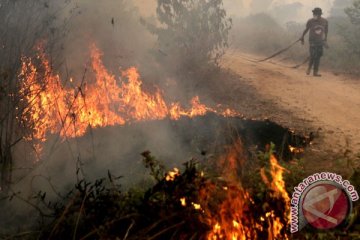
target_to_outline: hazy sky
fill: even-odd
[[[304,0],[300,1],[296,0],[224,0],[224,2],[229,14],[233,15],[234,14],[246,15],[259,12],[266,12],[271,13],[275,17],[280,14],[282,18],[289,18],[287,19],[280,19],[283,21],[303,21],[311,17],[312,13],[311,10],[316,7],[322,7],[325,17],[329,14],[334,1],[335,0]]]
[[[275,17],[279,17],[281,21],[285,22],[290,21],[304,21],[312,16],[311,10],[316,7],[321,7],[324,12],[324,16],[328,16],[330,12],[334,0],[301,0],[303,1],[295,0],[224,0],[224,3],[229,15],[245,16],[251,14],[261,12],[267,12],[271,14]],[[142,13],[147,15],[151,15],[155,14],[156,0],[134,0],[135,4],[138,6]]]

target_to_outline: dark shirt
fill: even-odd
[[[307,25],[306,23],[306,28],[309,29],[309,43],[312,45],[321,45],[327,40],[328,28],[328,21],[324,18],[320,17],[319,19],[315,19],[313,18],[308,20]]]

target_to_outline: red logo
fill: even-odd
[[[309,189],[304,197],[302,202],[302,206],[303,214],[306,220],[314,227],[318,229],[330,229],[335,227],[341,224],[347,217],[349,213],[350,206],[349,199],[346,193],[340,188],[330,183],[321,183],[316,185]]]

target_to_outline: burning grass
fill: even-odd
[[[55,204],[46,201],[45,195],[41,193],[35,197],[44,203],[51,218],[45,219],[37,235],[40,239],[114,239],[118,237],[126,239],[252,239],[287,239],[286,229],[288,222],[288,197],[283,179],[283,170],[273,157],[270,163],[272,167],[267,170],[265,164],[260,171],[253,169],[258,175],[256,182],[264,184],[262,188],[246,186],[244,169],[246,164],[247,153],[239,137],[234,143],[226,147],[221,157],[205,166],[192,161],[187,163],[182,171],[176,168],[167,172],[163,166],[147,152],[143,153],[145,166],[150,169],[150,174],[154,182],[150,188],[123,192],[116,178],[109,173],[108,177],[91,182],[86,179],[79,180],[71,192]],[[205,115],[209,112],[226,117],[240,115],[230,109],[218,110],[202,104],[197,96],[192,99],[189,108],[184,108],[178,102],[167,103],[158,89],[151,93],[144,91],[137,68],[130,68],[122,72],[118,78],[107,70],[101,61],[101,53],[94,44],[91,48],[91,69],[95,77],[93,81],[86,82],[82,80],[79,85],[65,88],[64,81],[52,70],[49,62],[40,47],[36,59],[24,58],[20,76],[22,80],[20,93],[23,99],[24,107],[20,120],[28,131],[26,140],[35,143],[37,152],[41,151],[42,144],[46,142],[49,134],[58,135],[62,138],[80,138],[85,135],[88,128],[100,128],[125,125],[129,123],[168,119],[179,121],[185,117],[189,119]],[[270,200],[263,203],[263,199],[258,199],[258,189],[268,189],[260,197]],[[69,79],[71,83],[79,82]],[[229,125],[228,119],[225,124]]]
[[[147,151],[142,154],[145,166],[150,170],[150,177],[146,185],[151,185],[148,189],[144,187],[123,191],[118,178],[109,173],[107,178],[90,181],[85,178],[79,179],[74,188],[64,197],[54,202],[47,201],[45,193],[41,192],[34,197],[45,206],[47,214],[41,213],[41,224],[36,232],[23,233],[21,237],[44,239],[204,239],[212,240],[223,239],[289,239],[289,197],[285,175],[290,173],[275,157],[273,146],[269,146],[260,157],[249,160],[248,147],[243,145],[243,139],[236,137],[232,144],[224,148],[222,153],[204,162],[191,161],[185,164],[184,169],[175,168],[169,171]],[[40,48],[36,59],[24,58],[20,76],[22,80],[20,87],[23,105],[20,121],[29,132],[26,136],[26,140],[37,144],[37,151],[41,151],[41,147],[48,139],[49,134],[58,135],[62,138],[82,138],[89,128],[102,128],[129,125],[129,123],[169,119],[179,122],[197,117],[196,123],[209,133],[205,119],[210,112],[217,116],[238,116],[239,114],[229,109],[219,110],[202,104],[197,96],[192,99],[189,107],[183,107],[177,102],[167,102],[158,88],[151,93],[144,91],[137,68],[130,68],[124,71],[117,77],[106,69],[101,60],[101,52],[93,45],[91,49],[91,69],[95,76],[94,81],[87,82],[83,79],[80,83],[71,79],[72,87],[66,86],[60,76],[53,72],[49,62]],[[282,133],[278,142],[283,144],[283,151],[276,152],[281,158],[302,153],[306,139],[297,138],[287,132]],[[252,134],[246,134],[247,130],[254,127],[242,127],[242,133],[237,126],[233,130],[244,138],[253,138]],[[227,118],[225,125],[230,126],[230,120],[238,122],[239,118]],[[206,139],[209,146],[216,137]],[[270,123],[266,123],[272,129],[278,127]],[[302,179],[293,180],[297,183]],[[248,124],[258,124],[254,121]],[[247,125],[243,122],[236,124]]]
[[[41,143],[46,142],[48,134],[59,134],[63,139],[83,136],[89,127],[96,128],[110,126],[123,125],[129,123],[142,121],[157,120],[168,118],[176,120],[182,117],[190,117],[202,116],[209,112],[214,112],[226,116],[240,115],[230,109],[216,110],[201,103],[198,96],[192,98],[189,108],[183,108],[179,102],[166,103],[162,93],[158,88],[152,94],[144,91],[138,70],[134,67],[122,71],[118,77],[107,70],[102,61],[102,52],[94,45],[90,46],[91,70],[95,79],[88,81],[75,81],[70,77],[70,87],[65,85],[63,79],[53,71],[50,62],[39,45],[36,58],[23,58],[21,72],[19,76],[21,80],[20,89],[20,95],[23,106],[20,110],[19,118],[23,126],[28,132],[25,137],[26,140],[35,142],[36,150],[41,153]]]
[[[91,182],[84,179],[79,180],[72,191],[65,197],[54,204],[47,201],[44,194],[38,194],[38,198],[46,205],[51,217],[45,220],[39,230],[28,235],[28,239],[118,239],[212,239],[287,239],[286,229],[288,222],[288,211],[287,206],[288,196],[285,190],[281,168],[276,159],[271,157],[270,168],[265,167],[261,170],[264,175],[269,175],[267,179],[272,187],[260,197],[258,190],[247,188],[242,184],[243,180],[238,173],[238,168],[244,164],[240,161],[240,141],[233,146],[227,148],[222,158],[227,164],[220,168],[208,169],[206,173],[203,166],[195,161],[187,162],[182,170],[176,169],[166,172],[164,166],[147,152],[142,153],[144,164],[149,170],[153,185],[149,189],[122,191],[119,182],[119,178],[115,177],[109,172],[108,177]],[[257,176],[261,179],[260,172],[256,172]],[[264,188],[268,184],[261,183]]]
[[[113,175],[109,171],[107,177],[92,181],[80,176],[82,171],[81,167],[77,168],[78,180],[73,189],[64,196],[52,201],[48,200],[45,192],[39,192],[32,199],[37,210],[41,210],[39,219],[40,225],[30,231],[11,236],[2,236],[8,239],[162,239],[205,239],[209,240],[230,239],[351,239],[346,232],[311,233],[309,229],[294,236],[289,234],[289,194],[287,188],[294,185],[300,181],[301,175],[296,180],[291,174],[298,174],[295,167],[290,171],[286,168],[290,165],[277,160],[274,154],[274,145],[269,145],[265,152],[261,153],[256,159],[248,159],[241,140],[237,138],[233,144],[223,147],[223,154],[217,158],[215,164],[209,160],[205,162],[192,160],[184,164],[184,168],[174,168],[167,171],[163,164],[152,156],[148,151],[142,153],[144,166],[148,169],[149,177],[137,187],[125,191],[120,184],[122,179]],[[357,226],[353,221],[344,229],[339,230],[346,231]],[[15,193],[7,199],[20,197]],[[254,161],[250,166],[249,160]]]

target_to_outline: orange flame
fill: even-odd
[[[235,185],[227,187],[225,199],[219,207],[219,211],[218,216],[211,219],[212,230],[208,233],[207,240],[228,239],[238,240],[255,239],[256,237],[256,227],[262,227],[256,225],[255,221],[251,218],[247,219],[246,216],[247,216],[246,212],[249,211],[249,207],[252,201],[249,194],[239,185]]]
[[[227,148],[227,152],[226,156],[220,159],[221,164],[225,164],[224,172],[223,176],[226,176],[227,185],[220,188],[225,191],[225,197],[218,207],[218,211],[215,215],[208,217],[208,219],[212,228],[207,237],[208,240],[228,239],[258,239],[258,232],[266,232],[269,240],[276,239],[289,239],[284,230],[289,220],[288,216],[289,212],[290,200],[285,188],[285,183],[283,179],[283,174],[286,169],[279,164],[273,155],[270,159],[270,170],[271,180],[265,175],[265,169],[261,169],[260,173],[264,182],[268,188],[272,190],[271,196],[274,200],[284,202],[286,210],[284,214],[276,214],[273,209],[256,219],[251,211],[256,206],[248,191],[245,190],[240,183],[239,173],[238,168],[244,166],[244,157],[242,153],[242,148],[241,141],[237,140],[231,148]]]
[[[298,153],[302,153],[305,151],[303,150],[305,149],[301,148],[294,147],[290,145],[288,146],[291,153],[300,154]]]
[[[187,206],[186,205],[186,199],[187,198],[184,197],[180,198],[180,202],[183,207]]]
[[[165,179],[167,180],[165,181],[174,181],[176,177],[178,177],[180,174],[180,172],[178,168],[174,168],[173,170],[168,172],[166,175]]]
[[[283,178],[283,175],[286,169],[280,165],[274,155],[270,155],[270,166],[271,182],[265,172],[263,167],[260,172],[263,180],[267,187],[272,190],[271,196],[277,199],[281,199],[285,204],[285,212],[284,216],[285,220],[289,223],[290,219],[290,198],[286,190],[285,186],[285,182]],[[277,239],[281,234],[281,230],[286,226],[282,223],[280,218],[274,215],[274,211],[268,213],[269,229],[268,228],[269,237],[273,237],[270,239]],[[287,234],[282,238],[288,239]]]
[[[270,155],[270,172],[272,180],[272,181],[269,180],[265,173],[265,169],[263,167],[261,170],[261,176],[264,182],[268,187],[270,189],[273,191],[272,196],[276,198],[285,200],[286,204],[290,203],[290,198],[285,188],[285,182],[283,178],[283,175],[286,170],[285,168],[280,165],[274,155]]]
[[[242,142],[239,138],[231,147],[227,147],[225,156],[221,158],[219,162],[223,168],[223,175],[226,176],[226,180],[231,184],[222,187],[222,190],[225,191],[225,200],[220,204],[218,214],[210,218],[210,225],[213,226],[207,237],[208,240],[227,239],[239,240],[252,239],[256,236],[255,224],[254,219],[246,219],[248,208],[253,203],[249,193],[241,186],[240,182],[238,169],[242,167],[244,163],[244,158]]]
[[[88,127],[94,128],[117,125],[122,125],[132,122],[150,120],[160,120],[166,118],[176,120],[182,117],[192,117],[204,115],[208,112],[214,112],[225,116],[236,115],[235,111],[230,110],[218,111],[202,104],[196,95],[191,101],[191,109],[183,109],[179,103],[166,103],[160,90],[156,90],[154,94],[146,93],[143,89],[139,74],[136,68],[132,67],[124,71],[117,77],[106,69],[102,62],[102,53],[93,44],[90,49],[90,53],[92,62],[91,67],[95,75],[95,82],[83,82],[75,88],[65,88],[59,75],[53,73],[50,63],[39,46],[36,60],[23,57],[21,72],[19,76],[21,80],[21,88],[20,92],[25,106],[22,116],[22,123],[32,130],[25,139],[45,142],[48,134],[58,134],[63,138],[72,138],[84,135]],[[35,61],[41,63],[35,65]],[[69,82],[73,82],[72,77]]]

